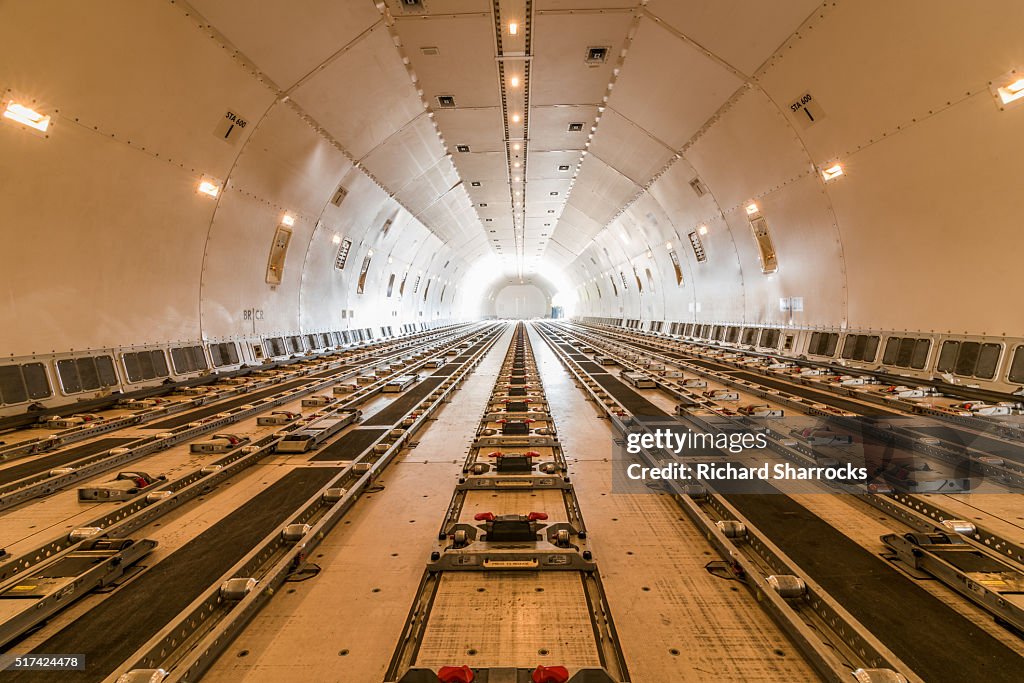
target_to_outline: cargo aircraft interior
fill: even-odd
[[[1011,0],[0,0],[0,683],[694,683],[1021,683],[1024,672],[1024,310],[1020,302],[1020,169],[1024,153],[1024,2]]]

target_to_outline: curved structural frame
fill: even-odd
[[[1024,331],[1024,311],[999,299],[1014,288],[1019,237],[1013,200],[1024,130],[1016,96],[1024,49],[1015,32],[1024,7],[1006,0],[969,8],[960,5],[796,0],[775,3],[567,0],[314,1],[300,13],[282,3],[112,1],[103,4],[43,2],[5,4],[0,81],[4,111],[17,104],[50,117],[45,133],[5,116],[0,127],[0,173],[4,178],[8,249],[0,351],[15,364],[94,355],[130,352],[241,341],[237,363],[267,355],[266,338],[363,329],[374,335],[490,315],[487,299],[507,279],[526,278],[574,301],[574,313],[594,319],[847,332],[931,339],[924,374],[937,372],[944,338],[1000,345],[999,371],[989,383],[1008,385],[1011,355]],[[811,332],[799,332],[786,352],[807,353]]]

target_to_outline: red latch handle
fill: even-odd
[[[541,512],[530,512],[527,516],[528,521],[532,522],[539,520],[547,520],[548,518],[547,513]]]
[[[493,512],[482,512],[474,514],[474,520],[479,521],[486,521],[490,522],[495,520],[495,516]]]
[[[437,672],[438,680],[442,683],[472,683],[475,678],[474,672],[468,666],[464,665],[460,667],[449,666],[441,667]]]
[[[533,683],[566,683],[569,679],[569,671],[564,667],[558,666],[547,667],[539,664],[536,669],[532,672],[532,679]]]
[[[504,453],[500,451],[494,451],[487,454],[487,457],[498,458],[504,457]]]
[[[541,457],[540,453],[536,451],[528,451],[522,454],[525,455],[523,456],[530,458]]]

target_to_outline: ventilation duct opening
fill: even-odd
[[[568,125],[568,132],[579,132],[583,130],[583,122],[573,122]]]
[[[266,274],[266,283],[273,285],[279,285],[282,281],[286,255],[292,234],[292,230],[283,225],[279,225],[276,230],[269,256]]]
[[[688,237],[694,252],[697,262],[705,262],[707,258],[702,242],[698,233],[695,231],[689,233]]]
[[[605,46],[593,46],[587,48],[587,51],[585,60],[587,64],[595,65],[600,64],[605,62],[608,56],[609,48]]]
[[[776,272],[778,268],[777,258],[772,239],[765,218],[758,212],[752,213],[748,211],[749,224],[758,249],[758,254],[762,272],[768,274]]]
[[[455,103],[454,96],[448,95],[441,95],[437,97],[437,100],[440,108],[455,108],[456,104]]]

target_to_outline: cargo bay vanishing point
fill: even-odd
[[[1024,677],[1024,312],[1020,302],[1020,162],[1024,154],[1024,2],[888,0],[0,0],[0,205],[3,209],[0,315],[0,682],[674,683],[678,682],[1019,683]]]

